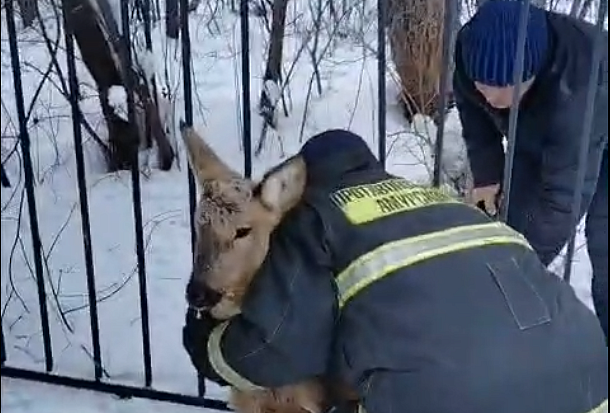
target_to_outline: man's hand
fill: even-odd
[[[220,322],[214,319],[206,312],[196,312],[190,309],[186,315],[185,325],[183,329],[182,339],[184,348],[189,355],[191,362],[199,374],[201,376],[221,384],[216,373],[213,369],[209,361],[208,352],[208,340],[212,331]]]
[[[472,189],[470,197],[470,202],[474,205],[478,207],[491,216],[495,216],[498,212],[500,184],[495,184],[482,187],[477,187]]]

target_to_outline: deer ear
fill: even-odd
[[[279,221],[283,216],[299,202],[304,192],[306,181],[306,166],[304,160],[299,155],[291,158],[269,171],[259,185],[260,201],[275,214],[275,218]]]
[[[215,152],[201,137],[192,126],[187,125],[184,121],[180,121],[180,131],[185,144],[188,157],[189,165],[198,182],[200,185],[207,180],[224,179],[235,177],[239,177],[239,175],[223,162]]]

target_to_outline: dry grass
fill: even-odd
[[[401,93],[400,98],[405,107],[407,117],[411,118],[416,113],[432,116],[436,110],[442,66],[442,42],[444,5],[442,0],[390,0],[390,18],[389,35],[395,74],[401,84]]]

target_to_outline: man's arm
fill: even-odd
[[[214,329],[208,341],[209,362],[217,374],[225,381],[238,388],[247,389],[278,387],[325,374],[331,350],[336,312],[336,294],[328,256],[323,248],[324,242],[323,228],[316,213],[304,205],[288,217],[273,234],[267,259],[253,281],[240,315]]]
[[[542,165],[542,182],[540,194],[536,197],[523,235],[527,238],[545,265],[549,265],[559,253],[575,230],[575,224],[571,218],[571,213],[574,203],[574,192],[579,170],[580,141],[575,134],[569,141],[555,142],[544,148],[544,153]],[[581,212],[587,211],[596,189],[604,148],[601,138],[591,143],[588,151],[584,183],[581,194]]]

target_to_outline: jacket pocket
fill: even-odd
[[[499,289],[514,320],[520,330],[525,330],[551,322],[552,317],[549,309],[547,305],[528,276],[533,272],[545,271],[544,265],[536,260],[532,262],[528,259],[518,260],[514,257],[502,261],[487,265],[494,280]]]

